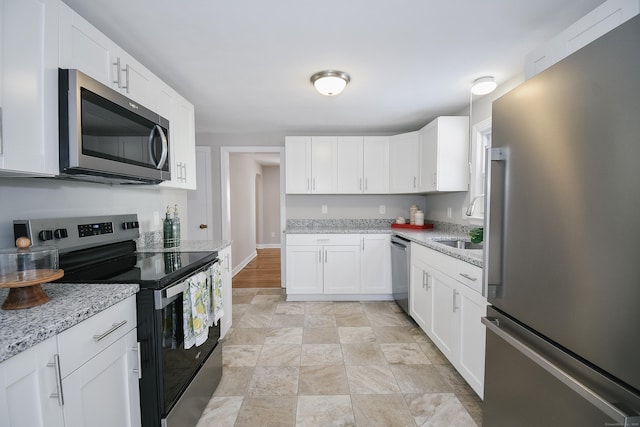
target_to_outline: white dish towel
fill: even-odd
[[[208,338],[209,327],[218,324],[218,320],[223,317],[222,272],[220,262],[214,264],[204,272],[199,273],[187,279],[187,286],[183,294],[183,316],[184,348],[186,349],[203,344]]]

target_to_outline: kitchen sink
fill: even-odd
[[[435,242],[451,247],[459,249],[465,249],[469,250],[478,249],[483,249],[482,243],[473,243],[469,241],[457,240],[434,240]]]

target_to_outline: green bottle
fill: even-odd
[[[180,219],[178,215],[178,208],[177,203],[174,208],[173,223],[172,221],[173,231],[173,238],[175,248],[180,246],[181,227],[180,229]]]
[[[165,218],[163,221],[163,234],[164,248],[170,248],[175,246],[174,243],[173,224],[173,220],[171,219],[170,208],[168,205]]]

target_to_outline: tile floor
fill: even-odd
[[[482,416],[481,401],[417,325],[393,302],[287,302],[281,289],[233,289],[233,326],[223,343],[223,378],[196,427],[355,426],[369,427],[432,426],[480,426]]]

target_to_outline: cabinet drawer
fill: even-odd
[[[118,303],[63,332],[58,335],[58,345],[61,369],[61,377],[65,377],[120,338],[136,327],[136,311],[135,296],[132,296]]]
[[[290,235],[287,235],[286,241],[287,245],[355,245],[360,245],[360,235],[356,234],[294,234]]]
[[[418,244],[414,243],[412,246],[412,257],[415,256],[428,264],[467,286],[478,293],[482,293],[482,269],[476,266]]]

